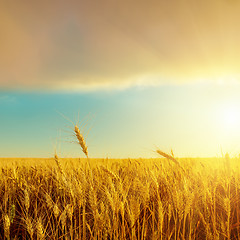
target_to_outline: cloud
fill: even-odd
[[[0,88],[17,89],[35,88],[52,89],[92,89],[104,87],[125,87],[133,85],[164,84],[180,84],[205,79],[215,81],[222,79],[239,79],[240,33],[239,17],[240,3],[236,1],[219,0],[185,1],[176,0],[170,1],[156,1],[130,0],[112,1],[108,0],[96,1],[91,0],[87,1],[36,1],[25,0],[21,1],[0,2]]]

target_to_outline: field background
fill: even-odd
[[[191,159],[176,159],[177,163],[168,158],[145,159],[88,159],[84,158],[68,159],[62,159],[57,157],[46,159],[28,159],[24,158],[14,159],[4,158],[0,159],[0,198],[2,199],[0,207],[0,239],[137,239],[240,239],[240,178],[239,159],[230,159],[227,154],[225,158]]]

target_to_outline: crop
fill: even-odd
[[[52,159],[46,159],[39,163],[31,158],[24,163],[18,162],[10,166],[2,166],[0,176],[0,194],[1,199],[0,212],[1,223],[0,228],[1,239],[18,239],[21,235],[22,239],[239,239],[239,229],[240,209],[239,205],[240,183],[240,174],[238,162],[232,159],[228,168],[224,159],[211,159],[207,161],[203,159],[177,159],[181,167],[165,159],[127,159],[123,160],[91,159],[91,170],[85,159],[61,159],[56,156]],[[218,161],[217,165],[212,161]]]
[[[222,158],[202,159],[178,159],[157,149],[159,157],[155,159],[89,159],[87,149],[84,139],[79,136],[78,141],[87,158],[71,159],[61,159],[56,154],[54,158],[44,159],[2,159],[0,167],[0,239],[69,239],[73,240],[86,239],[146,240],[157,239],[162,240],[169,239],[240,239],[240,178],[239,159]],[[76,135],[81,133],[75,129]]]

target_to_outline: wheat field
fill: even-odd
[[[1,159],[0,174],[0,196],[1,200],[0,211],[0,239],[70,239],[74,240],[83,239],[132,239],[136,240],[153,239],[240,239],[240,178],[239,159],[220,158],[212,159],[176,159],[177,163],[167,158],[145,159],[62,159],[56,156],[50,159]]]

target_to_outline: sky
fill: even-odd
[[[71,1],[56,0],[48,1],[12,0],[14,1],[0,1],[0,157],[51,157],[56,149],[64,157],[83,156],[78,146],[74,143],[73,130],[74,124],[79,123],[87,142],[90,157],[155,157],[154,149],[159,148],[167,152],[173,149],[177,156],[197,157],[219,155],[224,150],[238,155],[240,124],[240,69],[239,65],[240,59],[240,14],[240,2],[236,0],[207,0],[195,1],[185,0],[157,1],[129,0],[113,1],[107,0]]]

